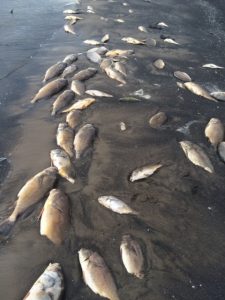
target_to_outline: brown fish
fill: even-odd
[[[191,78],[187,73],[179,71],[175,71],[174,73],[174,77],[178,78],[178,79],[183,81],[186,82],[191,82],[192,80]]]
[[[67,114],[66,121],[71,128],[74,129],[79,125],[81,117],[81,111],[79,110],[74,110],[72,111]]]
[[[45,74],[43,82],[47,81],[51,79],[60,75],[64,70],[67,66],[67,63],[63,62],[59,62],[55,64],[48,69]]]
[[[207,125],[205,129],[205,136],[209,139],[210,143],[214,146],[216,146],[223,141],[224,137],[224,127],[222,123],[219,119],[215,118],[211,118]]]
[[[78,58],[77,54],[71,54],[67,55],[64,59],[63,62],[67,63],[67,65],[69,65],[75,62]]]
[[[76,74],[74,75],[72,79],[75,80],[83,81],[87,80],[92,77],[97,73],[97,69],[95,68],[89,68],[82,70]]]
[[[154,115],[150,118],[149,123],[152,128],[158,128],[162,125],[167,121],[167,117],[165,113],[163,112],[158,112],[158,113]]]
[[[79,130],[75,136],[74,141],[74,147],[75,151],[76,159],[79,159],[89,147],[90,147],[94,140],[95,134],[96,136],[96,131],[95,127],[91,124],[87,124],[83,126],[79,129]]]
[[[110,57],[112,58],[118,56],[128,56],[134,54],[134,50],[127,50],[117,49],[113,49],[115,50],[111,50],[106,53],[106,57]]]
[[[66,90],[61,94],[60,94],[54,102],[53,105],[52,111],[52,115],[56,115],[60,110],[66,106],[74,99],[75,99],[75,93],[71,90]]]
[[[57,79],[51,82],[50,82],[40,89],[33,99],[32,98],[31,103],[34,103],[42,99],[47,98],[48,98],[59,92],[64,88],[67,86],[68,82],[66,79]]]
[[[115,70],[119,71],[122,75],[126,77],[127,76],[127,72],[124,64],[120,62],[115,62],[114,66]]]
[[[52,189],[45,203],[42,214],[41,218],[40,227],[40,235],[45,236],[55,244],[59,245],[63,243],[66,237],[69,226],[69,202],[68,198],[61,190],[57,189]]]
[[[106,69],[104,70],[109,78],[113,79],[123,84],[126,84],[126,81],[123,75],[124,74],[122,74],[118,71],[111,67],[106,67],[108,68],[104,68]]]
[[[113,62],[112,59],[108,58],[104,59],[103,59],[100,65],[100,67],[103,71],[107,68],[111,66],[112,66]]]
[[[67,124],[68,123],[60,123],[58,127],[56,139],[57,141],[57,145],[61,147],[62,149],[66,151],[69,156],[72,157],[74,156],[73,145],[74,134],[73,129],[70,128]]]
[[[216,100],[210,95],[208,91],[198,84],[193,82],[185,82],[184,85],[188,90],[197,95],[207,99],[210,100],[217,102],[217,100]]]
[[[85,84],[81,81],[77,80],[73,80],[71,84],[71,90],[76,94],[81,96],[84,95],[86,89]]]
[[[119,300],[117,289],[111,274],[102,257],[97,253],[87,249],[81,248],[78,253],[84,281],[94,293],[98,294],[102,297],[106,298],[110,300]]]
[[[0,234],[6,235],[10,232],[19,215],[23,214],[26,210],[41,200],[52,188],[56,180],[57,176],[57,169],[53,167],[49,167],[40,172],[30,179],[22,188],[19,192],[17,197],[16,205],[12,213],[4,222],[0,224]]]
[[[74,64],[71,65],[66,68],[65,69],[62,74],[61,76],[64,78],[73,76],[77,70],[77,66]]]
[[[69,112],[75,110],[82,110],[86,108],[92,104],[95,103],[96,100],[93,98],[86,98],[82,100],[80,100],[76,102],[71,106],[67,109],[63,111],[63,113],[65,112]]]
[[[158,69],[160,70],[164,68],[165,66],[165,62],[161,59],[156,59],[158,60],[154,61],[153,65]]]

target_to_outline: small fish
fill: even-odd
[[[209,63],[210,64],[205,64],[201,67],[205,68],[220,69],[224,69],[224,67],[216,65],[217,64],[213,64]]]
[[[215,118],[211,118],[207,125],[205,129],[205,136],[209,139],[210,143],[214,146],[216,146],[223,141],[224,137],[224,127],[222,123],[219,119]]]
[[[117,49],[113,49],[115,50],[111,50],[106,53],[106,57],[111,57],[111,58],[119,56],[128,56],[134,54],[134,50],[127,50]]]
[[[124,122],[120,122],[120,130],[122,131],[126,131],[127,127],[126,129],[126,124]]]
[[[64,19],[68,21],[70,21],[70,25],[74,25],[78,20],[80,20],[84,19],[76,16],[70,15],[68,17],[67,15]]]
[[[209,94],[211,95],[211,96],[216,99],[220,101],[225,101],[225,92],[213,92]]]
[[[61,298],[64,288],[63,274],[62,273],[61,266],[57,263],[50,263],[40,277],[39,277],[30,290],[23,300],[58,300]]]
[[[71,128],[74,129],[79,125],[81,117],[81,111],[79,110],[74,110],[72,111],[67,114],[66,121]]]
[[[68,33],[75,35],[76,34],[74,30],[73,25],[69,24],[65,24],[64,26],[64,30],[67,34]]]
[[[87,58],[91,61],[95,63],[100,64],[102,60],[101,56],[96,52],[92,51],[87,51],[86,56],[87,54]]]
[[[193,82],[185,82],[184,85],[188,90],[197,95],[207,99],[210,100],[217,102],[208,92],[208,91],[198,84]]]
[[[159,22],[158,24],[157,22],[157,26],[161,28],[165,28],[169,26],[167,24],[163,22]]]
[[[97,90],[86,90],[86,91],[85,93],[91,96],[102,97],[113,97],[113,96],[107,93]]]
[[[225,142],[221,142],[218,146],[218,152],[220,157],[223,161],[224,163],[225,161]]]
[[[62,73],[67,66],[67,63],[63,62],[59,62],[55,64],[49,68],[48,69],[45,74],[43,82],[45,82],[55,77],[56,77]]]
[[[177,85],[179,88],[186,89],[184,85],[184,83],[178,82],[177,81]]]
[[[89,45],[100,45],[101,43],[101,42],[94,40],[86,40],[82,42]]]
[[[74,134],[73,129],[70,128],[67,124],[68,123],[59,123],[56,137],[57,145],[63,149],[70,157],[72,157],[74,156],[73,145]]]
[[[109,58],[105,58],[107,59],[103,59],[100,65],[100,67],[103,71],[107,68],[112,66],[113,64],[113,60]]]
[[[126,81],[123,75],[119,72],[113,68],[111,67],[106,67],[108,68],[104,68],[106,69],[104,70],[109,78],[113,79],[123,84],[126,84]]]
[[[87,80],[92,77],[97,73],[97,69],[95,68],[89,68],[82,70],[76,74],[74,75],[72,79],[76,80],[83,81]]]
[[[111,210],[114,212],[121,214],[129,214],[138,215],[139,213],[128,206],[126,203],[119,199],[113,196],[102,196],[98,198],[98,202],[102,205]]]
[[[71,10],[73,9],[66,9],[68,10],[64,10],[63,13],[66,14],[78,14],[83,12],[79,9]]]
[[[157,113],[150,118],[149,123],[152,128],[158,128],[166,122],[168,118],[167,119],[167,115],[163,112],[159,112]]]
[[[162,167],[162,164],[158,164],[154,165],[147,165],[143,167],[135,169],[132,173],[130,177],[130,181],[133,182],[139,180],[144,179],[152,175],[159,169]]]
[[[66,62],[68,66],[69,65],[75,62],[78,58],[77,54],[70,54],[66,56],[63,61],[65,64]]]
[[[75,93],[73,91],[69,90],[65,90],[62,94],[60,94],[54,102],[53,104],[52,113],[51,115],[53,116],[57,114],[60,110],[66,106],[74,99],[75,99]]]
[[[134,11],[131,9],[128,10],[129,13],[133,13]]]
[[[99,54],[99,55],[103,55],[109,50],[104,46],[98,46],[100,47],[95,47],[88,50],[87,52],[95,52]]]
[[[57,189],[52,189],[46,201],[41,215],[40,230],[40,235],[45,236],[50,240],[56,245],[62,244],[66,238],[67,233],[69,226],[69,201],[67,196],[61,190]]]
[[[61,76],[64,78],[73,76],[77,70],[77,66],[74,64],[72,64],[66,68],[65,69],[62,74]]]
[[[127,72],[124,64],[120,62],[115,62],[114,66],[115,70],[119,71],[122,75],[126,77],[127,76]]]
[[[178,45],[180,44],[173,39],[171,38],[165,38],[164,41],[165,43],[176,44],[174,45]]]
[[[34,103],[42,99],[51,97],[52,96],[56,94],[61,91],[61,90],[67,86],[68,82],[66,79],[57,79],[48,83],[43,87],[42,87],[31,101],[31,103]]]
[[[106,34],[102,37],[101,42],[104,43],[108,42],[110,38],[109,35],[110,34]]]
[[[64,150],[58,149],[53,149],[55,150],[51,150],[50,155],[51,161],[54,166],[58,169],[58,172],[59,174],[70,182],[74,184],[75,183],[74,174],[74,168],[68,155]]]
[[[138,278],[142,279],[144,276],[143,269],[144,259],[140,245],[133,239],[132,239],[130,235],[125,235],[122,237],[122,241],[120,246],[120,250],[123,263],[128,273],[132,274]]]
[[[146,28],[147,27],[142,26],[138,26],[138,29],[139,31],[147,33],[148,32]]]
[[[102,257],[97,253],[87,249],[81,248],[78,253],[84,281],[94,293],[100,295],[100,296],[110,300],[119,300],[117,289],[112,276]]]
[[[123,4],[123,6],[128,6],[128,3],[125,2],[121,4]]]
[[[202,168],[206,171],[210,173],[214,173],[214,169],[212,164],[208,157],[202,149],[201,147],[189,141],[181,141],[179,143],[186,156],[193,164],[198,166]]]
[[[94,8],[91,6],[87,6],[87,12],[90,13],[95,14]]]
[[[93,98],[86,98],[82,100],[80,100],[76,102],[71,106],[67,109],[63,111],[63,113],[68,112],[75,110],[82,110],[86,108],[95,102],[97,101]]]
[[[129,37],[125,37],[121,39],[121,40],[126,42],[130,44],[139,45],[146,45],[146,40],[139,40],[135,38]]]
[[[71,84],[71,90],[76,94],[81,96],[84,95],[86,89],[85,84],[81,81],[77,80],[73,80]]]
[[[94,140],[96,133],[96,131],[95,127],[91,124],[86,124],[79,129],[75,136],[74,141],[74,147],[76,158],[77,159],[81,158],[81,156],[83,156],[85,152],[92,144]]]
[[[160,70],[164,68],[165,66],[165,64],[163,60],[161,59],[156,59],[158,60],[154,61],[153,65],[158,69],[160,69]]]
[[[183,81],[186,82],[191,82],[192,80],[191,78],[187,73],[179,71],[175,71],[174,73],[174,77],[178,78],[178,79]]]
[[[116,22],[121,23],[123,23],[126,22],[122,19],[115,19]]]

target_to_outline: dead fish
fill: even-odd
[[[142,26],[138,26],[138,29],[139,31],[147,33],[148,32],[146,28],[147,27]]]
[[[118,56],[128,56],[134,54],[134,50],[127,50],[117,49],[113,49],[115,50],[111,50],[106,53],[106,57],[113,57],[111,58]]]
[[[76,94],[81,96],[84,95],[86,88],[84,83],[78,80],[73,80],[71,84],[71,90]]]
[[[103,59],[100,65],[100,67],[103,71],[107,68],[111,66],[112,66],[113,62],[112,59],[105,58],[107,59]]]
[[[146,40],[139,40],[135,38],[129,37],[125,37],[121,39],[121,40],[126,42],[130,44],[139,45],[146,45]]]
[[[77,127],[80,122],[81,116],[81,111],[79,110],[74,110],[67,114],[66,121],[71,128],[74,129]]]
[[[67,15],[64,19],[68,21],[70,21],[70,25],[74,25],[78,20],[80,20],[84,19],[76,16],[70,15],[68,17]]]
[[[154,61],[153,65],[158,69],[160,69],[160,70],[164,68],[165,66],[165,64],[163,60],[161,59],[156,59],[158,60]]]
[[[179,43],[178,43],[174,40],[171,38],[165,38],[164,41],[165,43],[176,44],[174,45],[179,45]]]
[[[122,75],[126,77],[127,76],[127,72],[124,64],[120,62],[115,62],[114,66],[115,70],[119,71]]]
[[[70,128],[67,124],[68,123],[59,123],[56,137],[57,145],[63,149],[70,157],[72,157],[74,156],[73,145],[74,134],[73,129]]]
[[[74,141],[74,147],[76,159],[77,159],[81,158],[86,150],[91,146],[94,140],[96,134],[96,130],[94,126],[91,124],[86,124],[79,129],[75,136]]]
[[[64,150],[58,149],[53,149],[55,150],[51,150],[50,155],[51,161],[53,164],[58,170],[58,172],[59,174],[70,182],[74,184],[75,183],[74,174],[74,168],[68,155]]]
[[[128,273],[129,273],[141,279],[144,277],[143,269],[144,259],[140,245],[133,239],[132,239],[130,235],[125,235],[122,237],[122,241],[120,246],[120,250],[123,263]]]
[[[174,77],[178,78],[178,79],[183,81],[186,82],[191,82],[192,80],[191,78],[187,73],[179,71],[175,71],[174,73]]]
[[[116,19],[113,21],[119,22],[117,23],[122,23],[126,22],[122,19]]]
[[[101,42],[94,40],[86,40],[82,42],[89,45],[100,45],[101,43]]]
[[[127,128],[126,129],[126,124],[124,122],[120,122],[120,129],[121,131],[125,131]]]
[[[101,56],[96,52],[92,51],[87,51],[86,55],[89,60],[95,63],[100,64],[102,60]]]
[[[176,82],[176,83],[179,88],[186,89],[184,85],[184,83],[178,82]]]
[[[62,74],[61,76],[64,78],[73,76],[77,70],[77,66],[74,64],[72,64],[66,68],[65,69]]]
[[[57,79],[51,82],[50,82],[40,89],[33,99],[32,98],[31,103],[34,103],[44,98],[48,98],[59,92],[64,88],[67,86],[68,82],[66,79]]]
[[[76,34],[74,30],[73,25],[69,24],[65,24],[64,26],[64,30],[67,34],[68,33],[75,35]]]
[[[225,142],[221,142],[218,146],[218,152],[220,157],[223,161],[224,163],[225,161]]]
[[[110,34],[106,34],[102,37],[101,42],[104,43],[108,42],[110,38],[109,35]]]
[[[119,72],[113,68],[111,67],[106,67],[108,68],[104,68],[106,69],[104,70],[108,77],[117,81],[123,84],[127,84],[126,83],[124,76]]]
[[[210,95],[216,99],[221,101],[225,101],[225,92],[212,92]]]
[[[67,63],[63,62],[59,62],[55,64],[48,69],[45,74],[43,82],[45,82],[55,77],[56,77],[62,73],[67,66]]]
[[[135,169],[132,173],[130,177],[130,181],[133,182],[139,180],[144,179],[152,175],[159,169],[162,167],[162,164],[158,164],[154,165],[147,165],[143,167]]]
[[[86,90],[86,91],[85,93],[91,96],[102,97],[113,97],[113,96],[107,93],[97,90]]]
[[[111,210],[114,212],[121,214],[129,214],[138,215],[139,213],[128,206],[126,203],[119,199],[113,196],[109,195],[110,196],[102,196],[98,198],[98,202],[102,205]]]
[[[218,69],[222,69],[225,67],[217,66],[219,65],[208,63],[210,64],[205,64],[201,67],[206,68]]]
[[[189,141],[182,141],[180,142],[179,142],[181,147],[183,150],[186,156],[193,164],[198,166],[210,173],[214,173],[214,169],[213,166],[208,157],[202,149],[201,147]]]
[[[71,106],[67,109],[63,111],[63,113],[72,111],[73,110],[82,110],[86,108],[92,104],[96,101],[94,98],[86,98],[82,100],[80,100],[76,102]]]
[[[117,289],[111,274],[102,257],[97,253],[87,249],[81,248],[78,253],[80,265],[82,270],[84,282],[94,293],[99,295],[107,299],[114,300],[119,300],[119,295],[118,297]]]
[[[158,128],[162,125],[167,121],[167,115],[163,112],[159,112],[157,113],[150,118],[149,123],[152,128]]]
[[[26,183],[18,193],[17,198],[16,205],[11,215],[4,221],[0,225],[0,234],[7,235],[11,230],[17,219],[19,215],[23,214],[27,209],[31,207],[42,199],[52,188],[56,180],[57,176],[57,169],[53,167],[49,167],[40,172],[33,177],[28,181]]]
[[[128,6],[129,4],[125,2],[121,4],[123,4],[123,6]]]
[[[159,22],[158,24],[157,22],[157,26],[161,28],[165,28],[169,26],[167,24],[163,22]]]
[[[105,46],[101,46],[99,47],[95,47],[88,50],[87,52],[95,52],[99,54],[100,55],[104,55],[108,50]]]
[[[209,139],[210,143],[214,146],[216,146],[223,141],[224,137],[224,127],[222,123],[219,119],[215,118],[211,118],[207,125],[205,129],[205,136]]]
[[[64,10],[63,13],[66,14],[76,14],[77,12],[77,10],[67,9],[68,10]]]
[[[64,59],[63,62],[67,63],[67,65],[69,65],[75,62],[78,58],[77,54],[71,54],[67,55]]]
[[[76,74],[74,75],[73,79],[76,80],[83,81],[87,80],[92,77],[97,73],[97,69],[95,68],[89,68],[82,70]]]
[[[208,91],[198,84],[193,82],[185,82],[184,85],[188,90],[197,95],[207,99],[209,100],[213,100],[213,101],[217,102],[208,92]]]
[[[66,106],[74,99],[75,99],[75,93],[71,90],[66,90],[61,94],[59,95],[55,101],[54,101],[51,115],[53,116],[57,114],[60,110]]]
[[[61,190],[57,189],[52,189],[46,201],[42,212],[40,226],[40,235],[45,236],[51,241],[55,244],[58,245],[62,244],[66,238],[67,233],[69,226],[69,201],[67,196]]]
[[[61,298],[64,288],[63,274],[62,273],[61,266],[57,263],[50,263],[40,277],[39,277],[30,290],[23,300],[58,300]]]

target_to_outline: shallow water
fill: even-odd
[[[2,61],[0,73],[0,157],[8,158],[8,165],[1,169],[0,217],[3,221],[12,210],[18,191],[29,178],[50,164],[49,151],[56,148],[55,135],[58,123],[66,119],[64,115],[54,118],[50,116],[52,99],[31,105],[30,100],[40,87],[46,69],[69,54],[83,52],[92,47],[81,43],[86,39],[99,39],[106,33],[110,33],[109,49],[117,48],[134,49],[136,54],[127,60],[128,82],[123,88],[100,72],[86,83],[88,89],[99,89],[114,95],[113,99],[98,99],[97,103],[82,113],[82,124],[91,123],[99,129],[93,152],[76,164],[77,180],[74,186],[60,178],[58,185],[69,195],[71,204],[71,230],[64,246],[54,247],[49,240],[39,235],[39,223],[37,219],[44,202],[39,203],[29,216],[18,221],[9,238],[1,240],[0,255],[0,294],[7,300],[22,299],[37,278],[51,261],[61,263],[65,277],[65,300],[76,299],[100,299],[83,282],[77,256],[80,247],[89,247],[97,250],[103,256],[114,276],[121,299],[153,299],[157,300],[174,299],[222,300],[225,296],[225,286],[224,282],[225,268],[224,254],[225,244],[224,165],[205,139],[203,134],[205,125],[211,117],[218,117],[224,122],[224,103],[216,103],[205,100],[177,87],[173,72],[177,70],[185,71],[195,80],[212,90],[224,87],[225,71],[200,68],[205,62],[224,66],[224,4],[220,1],[210,1],[198,0],[190,5],[180,0],[162,0],[149,2],[129,0],[129,6],[123,6],[121,1],[109,2],[101,0],[81,2],[84,10],[88,4],[94,7],[96,14],[85,14],[84,19],[75,25],[77,36],[66,35],[63,30],[64,21],[62,11],[68,7],[66,0],[30,1],[29,6],[23,1],[3,1],[0,13],[1,21],[0,32],[1,36],[0,53]],[[140,280],[128,275],[121,262],[119,246],[124,233],[130,233],[140,242],[145,256],[145,278]],[[216,173],[212,175],[193,165],[186,159],[177,142],[183,139],[189,139],[201,145],[212,160]],[[105,194],[117,196],[141,213],[139,217],[117,215],[98,204],[97,198]],[[153,176],[143,181],[130,184],[128,177],[131,171],[137,167],[160,161],[164,166]],[[139,38],[154,38],[158,41],[156,47],[127,45],[120,39],[125,36],[133,36]],[[166,112],[169,118],[167,124],[160,129],[150,129],[148,119],[159,110]],[[135,103],[118,101],[119,97],[124,97],[141,88],[152,98]],[[167,23],[170,28],[163,30],[149,30],[149,34],[138,32],[137,27],[141,25],[146,26],[161,21]],[[163,44],[160,34],[169,35],[179,42],[180,46]],[[161,71],[155,70],[151,62],[160,57],[166,62],[166,68]],[[88,61],[84,56],[80,56],[77,64],[80,69],[96,65]],[[175,130],[194,120],[199,120],[190,126],[188,136]],[[121,120],[127,124],[127,131],[121,132],[119,126]],[[123,24],[114,22],[115,17],[126,20]],[[109,21],[101,20],[101,16],[107,17]],[[8,12],[14,7],[13,16]],[[135,12],[129,15],[130,7]]]

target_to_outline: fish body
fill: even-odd
[[[47,98],[48,98],[59,92],[64,88],[67,86],[68,82],[66,79],[57,79],[48,83],[43,87],[42,87],[31,101],[31,103],[34,103],[42,99]]]
[[[160,69],[160,70],[164,68],[165,66],[165,62],[161,59],[156,59],[158,60],[154,61],[153,65],[158,69]]]
[[[124,23],[126,22],[122,19],[115,19],[116,22],[120,23]]]
[[[104,70],[108,77],[119,82],[123,84],[126,84],[126,81],[123,75],[124,74],[122,74],[118,71],[116,70],[112,67],[106,67],[108,68],[104,68],[106,69]]]
[[[48,69],[45,74],[44,79],[43,81],[45,82],[56,77],[62,73],[67,66],[67,63],[63,62],[59,62],[55,64]]]
[[[63,13],[66,14],[78,14],[83,12],[79,9],[71,10],[73,9],[66,9],[68,10],[64,10]]]
[[[121,214],[129,214],[138,215],[138,212],[137,212],[128,206],[126,203],[119,199],[113,196],[102,196],[98,198],[98,202],[102,205],[111,210],[114,212]]]
[[[124,122],[120,122],[120,130],[122,131],[126,131],[127,127],[126,129],[126,124]]]
[[[110,38],[109,35],[110,34],[106,34],[102,37],[101,42],[104,43],[108,42]]]
[[[81,96],[84,95],[85,91],[86,88],[84,83],[81,81],[77,80],[73,80],[71,84],[71,90],[76,94]]]
[[[152,175],[159,169],[162,167],[162,164],[158,164],[154,165],[147,165],[143,167],[135,169],[132,173],[130,177],[130,181],[133,182],[139,180],[144,179]]]
[[[86,56],[87,54],[87,58],[91,61],[95,63],[100,64],[102,60],[101,56],[96,52],[92,51],[87,51]]]
[[[212,92],[210,95],[214,98],[220,101],[225,101],[225,92]]]
[[[57,144],[60,147],[71,157],[73,157],[74,156],[73,145],[74,134],[73,129],[70,128],[67,124],[68,123],[60,123],[58,126],[56,138]]]
[[[68,198],[61,190],[57,189],[52,189],[45,203],[42,214],[41,218],[40,227],[40,235],[45,236],[55,244],[59,245],[63,243],[66,237],[67,232],[69,227],[69,202]]]
[[[97,90],[86,90],[86,91],[85,93],[91,96],[104,97],[113,97],[113,96],[107,93]]]
[[[74,64],[69,65],[68,67],[66,67],[61,76],[64,78],[73,76],[77,70],[77,66]]]
[[[224,67],[216,65],[217,64],[213,64],[209,63],[210,64],[205,64],[201,67],[205,68],[220,69],[224,69]]]
[[[210,173],[214,173],[214,169],[212,164],[208,157],[202,149],[201,147],[189,141],[182,141],[181,140],[180,145],[186,156],[192,163],[202,168],[208,172]]]
[[[133,239],[132,239],[130,235],[125,235],[122,237],[122,241],[120,246],[120,250],[123,263],[128,273],[129,273],[141,279],[144,277],[143,270],[144,259],[142,251],[140,245]]]
[[[97,73],[97,69],[95,68],[88,68],[83,70],[82,70],[73,76],[73,80],[76,80],[83,81],[87,80],[92,77]]]
[[[69,112],[75,110],[82,110],[86,108],[92,104],[96,101],[94,98],[86,98],[82,100],[80,100],[76,102],[71,106],[67,109],[63,111],[63,113],[65,112]]]
[[[191,82],[192,80],[191,78],[187,73],[179,71],[175,71],[174,73],[174,77],[178,78],[178,79],[183,81],[186,82]]]
[[[74,30],[73,25],[69,24],[65,24],[64,26],[64,30],[67,34],[68,33],[75,35],[76,34]]]
[[[125,37],[121,39],[123,40],[121,41],[124,41],[130,44],[139,45],[146,45],[146,40],[139,40],[135,38],[131,37]]]
[[[148,32],[146,28],[147,27],[142,26],[138,26],[138,29],[139,31],[147,33]]]
[[[57,176],[57,169],[53,167],[49,167],[40,172],[26,182],[26,184],[22,187],[17,196],[16,206],[10,216],[4,221],[0,225],[0,234],[6,235],[10,232],[19,215],[23,214],[27,209],[31,207],[42,199],[52,188],[56,180]]]
[[[114,66],[115,70],[120,72],[122,75],[126,77],[127,76],[127,72],[124,64],[120,62],[115,62]]]
[[[86,40],[82,42],[89,45],[100,45],[101,43],[101,42],[94,40]]]
[[[162,125],[167,121],[167,117],[165,113],[163,112],[159,112],[157,113],[150,118],[149,123],[152,128],[158,128]]]
[[[72,15],[69,15],[64,18],[65,20],[70,21],[70,24],[73,25],[79,20],[82,20],[83,18]]]
[[[198,84],[193,82],[185,82],[184,85],[186,88],[187,89],[193,93],[197,95],[207,99],[210,100],[215,101],[216,103],[216,101],[208,92],[208,91]]]
[[[214,146],[216,146],[223,141],[224,137],[224,127],[222,123],[219,119],[215,118],[211,118],[207,125],[205,129],[205,136],[209,139],[210,143]]]
[[[108,50],[105,46],[99,46],[101,47],[96,47],[92,48],[87,51],[87,52],[91,53],[89,52],[95,52],[100,55],[104,55]]]
[[[104,58],[100,64],[100,67],[103,71],[107,68],[113,65],[113,63],[112,59],[108,58],[105,59]]]
[[[134,50],[127,50],[117,49],[113,49],[115,50],[110,50],[106,53],[106,57],[111,57],[111,58],[119,56],[128,56],[132,54],[134,54]]]
[[[67,65],[69,65],[75,62],[78,58],[77,54],[71,54],[67,55],[64,59],[63,62],[67,63]]]
[[[42,274],[37,280],[23,300],[58,300],[61,298],[64,288],[64,282],[61,267],[58,263],[50,263],[49,265]]]
[[[218,152],[220,157],[223,161],[224,163],[225,161],[225,142],[224,141],[222,142],[218,145]]]
[[[51,150],[50,155],[51,160],[54,166],[58,169],[58,173],[67,180],[72,183],[75,183],[74,174],[74,168],[72,164],[68,154],[63,150],[59,149],[53,149],[55,150]]]
[[[74,129],[79,125],[81,117],[81,111],[79,110],[74,110],[70,112],[69,112],[66,117],[66,121],[71,128]]]
[[[176,44],[174,45],[179,45],[179,43],[178,43],[174,40],[171,38],[165,38],[164,41],[165,43]]]
[[[97,253],[87,249],[81,248],[78,253],[84,281],[94,293],[100,295],[100,296],[110,300],[119,300],[117,289],[111,274],[102,257]]]
[[[77,159],[81,158],[86,150],[91,146],[94,140],[96,134],[96,130],[94,126],[91,124],[86,124],[79,129],[75,136],[74,141],[74,147],[76,159]]]
[[[74,99],[75,99],[75,93],[71,90],[66,90],[61,94],[60,94],[54,102],[53,105],[52,111],[52,115],[56,115],[60,110],[66,106]]]

